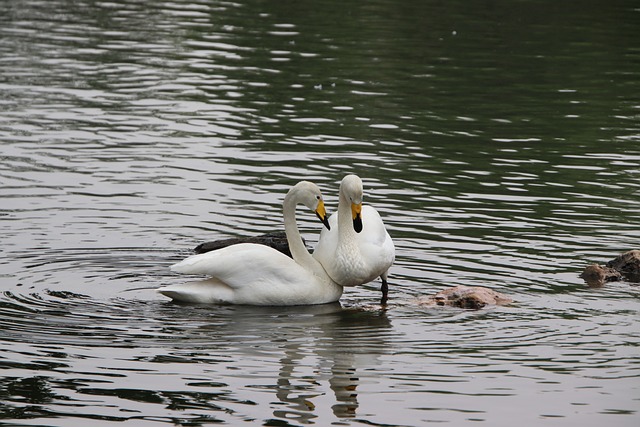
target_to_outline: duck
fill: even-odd
[[[239,243],[212,251],[191,256],[171,266],[172,272],[210,276],[204,280],[181,284],[170,285],[159,288],[158,292],[176,301],[194,303],[272,306],[309,305],[333,303],[339,300],[344,288],[332,279],[317,259],[310,254],[301,238],[296,220],[296,206],[303,205],[315,213],[325,227],[329,227],[323,196],[318,186],[308,181],[300,181],[290,189],[284,199],[283,208],[284,227],[292,258],[271,247],[255,243]]]
[[[381,277],[382,304],[386,304],[388,297],[388,273],[395,260],[395,246],[377,210],[369,205],[363,205],[363,186],[361,178],[354,174],[349,174],[342,179],[340,186],[338,211],[329,218],[329,227],[323,228],[317,245],[313,253],[313,258],[319,261],[329,275],[335,282],[344,287],[361,285]]]

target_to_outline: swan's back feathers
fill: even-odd
[[[213,241],[201,243],[193,249],[196,254],[206,253],[214,250],[218,250],[225,247],[241,243],[258,243],[267,246],[269,246],[290,257],[292,257],[288,243],[288,240],[284,231],[273,231],[261,235],[249,237],[237,237]],[[305,243],[304,237],[302,238],[303,245]]]

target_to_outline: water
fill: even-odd
[[[578,276],[584,264],[608,260],[640,243],[640,46],[636,38],[640,12],[635,1],[571,5],[545,1],[496,2],[342,2],[330,1],[164,2],[0,1],[0,292],[0,420],[13,425],[321,425],[477,425],[636,426],[640,409],[639,286],[621,282],[597,289],[588,289]],[[336,211],[338,181],[348,172],[357,172],[365,181],[366,201],[379,209],[398,248],[387,309],[379,307],[379,282],[346,291],[339,304],[313,307],[216,307],[172,304],[154,291],[157,287],[186,280],[167,269],[202,241],[280,229],[284,192],[299,179],[311,179],[322,187],[329,211]],[[457,284],[489,286],[517,300],[511,306],[472,311],[417,306],[416,298]],[[298,218],[307,241],[314,244],[321,224],[302,210]]]

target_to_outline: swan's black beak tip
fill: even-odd
[[[353,221],[354,230],[358,233],[359,233],[362,231],[363,225],[362,227],[362,222],[360,214],[358,214]]]
[[[319,195],[318,198],[318,203],[315,211],[316,215],[318,218],[324,225],[327,229],[328,230],[330,230],[330,226],[328,220],[328,215],[327,215],[323,200]]]
[[[330,226],[328,220],[329,219],[325,216],[320,215],[320,213],[316,212],[316,214],[318,218],[328,230],[330,230]]]

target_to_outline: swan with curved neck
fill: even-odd
[[[339,204],[337,214],[332,215],[329,220],[330,227],[322,230],[318,244],[312,256],[319,261],[332,279],[337,283],[343,286],[355,286],[369,282],[380,276],[382,280],[382,302],[386,303],[388,291],[388,271],[395,259],[395,250],[393,242],[390,237],[378,212],[372,207],[367,205],[363,206],[363,187],[361,179],[355,175],[348,175],[341,181],[339,196]]]
[[[293,259],[272,248],[260,244],[244,243],[230,246],[214,251],[192,256],[172,266],[171,270],[179,273],[207,275],[211,278],[202,281],[162,287],[159,292],[175,300],[188,302],[263,305],[299,305],[322,304],[337,301],[342,294],[343,288],[332,280],[321,265],[308,251],[302,241],[295,218],[296,205],[301,204],[314,211],[320,220],[328,227],[322,194],[316,185],[307,181],[301,181],[288,191],[283,204],[283,212],[285,231]]]

